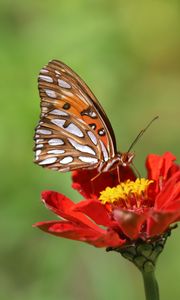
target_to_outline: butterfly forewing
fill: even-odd
[[[61,171],[65,171],[83,168],[96,168],[101,161],[106,161],[115,155],[116,151],[116,144],[113,131],[109,121],[103,109],[93,94],[81,78],[67,66],[59,61],[53,60],[39,72],[39,89],[41,100],[41,118],[39,124],[36,129],[35,139],[36,145],[35,144],[36,157],[35,162],[45,167],[57,169]]]

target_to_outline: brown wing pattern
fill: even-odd
[[[39,124],[36,129],[35,140],[35,144],[36,157],[35,162],[45,167],[57,169],[61,171],[66,171],[81,168],[94,168],[102,161],[106,161],[116,154],[116,144],[113,130],[107,117],[103,109],[93,94],[81,78],[67,66],[61,62],[53,60],[40,71],[38,84],[41,100],[41,119]]]
[[[81,168],[89,168],[87,169],[95,168],[99,163],[102,158],[100,157],[101,153],[101,146],[96,135],[85,123],[80,120],[69,115],[66,111],[56,109],[49,112],[49,113],[42,117],[40,124],[36,127],[35,142],[35,153],[36,151],[35,163],[48,168],[61,171],[70,171]]]

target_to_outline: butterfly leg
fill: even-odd
[[[132,166],[135,172],[139,179],[140,177],[141,179],[141,174],[140,173],[137,169],[133,163],[131,163]]]
[[[92,178],[91,177],[91,182],[92,182],[97,178],[99,177],[101,173],[98,173],[97,175]]]
[[[91,182],[92,192],[94,195],[94,191],[95,192],[93,183],[95,179],[97,179],[100,175],[102,173],[98,173],[98,174],[94,176],[94,177],[90,179]]]
[[[118,182],[119,184],[121,180],[120,179],[120,170],[118,165],[117,168],[117,172],[118,178]]]

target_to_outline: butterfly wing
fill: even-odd
[[[81,168],[86,168],[90,169],[96,167],[102,159],[101,154],[101,146],[95,133],[88,127],[86,123],[77,118],[68,114],[66,111],[62,110],[54,109],[47,114],[42,117],[40,124],[36,127],[35,143],[35,147],[36,155],[35,162],[41,166],[61,171],[70,171]]]
[[[36,154],[36,158],[35,162],[43,166],[50,168],[55,168],[61,171],[72,170],[82,168],[94,168],[98,165],[100,161],[106,161],[115,155],[116,151],[116,143],[113,130],[107,117],[103,109],[91,91],[80,77],[66,65],[54,59],[40,71],[38,84],[41,100],[41,119],[39,124],[36,129],[35,140],[36,144],[35,148]],[[58,144],[58,141],[53,144],[52,140],[61,140],[64,144]]]

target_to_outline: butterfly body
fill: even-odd
[[[117,152],[115,156],[107,161],[106,162],[104,161],[101,162],[98,167],[98,171],[101,173],[104,172],[108,172],[118,168],[120,166],[126,167],[131,164],[134,157],[134,153],[123,153]]]
[[[63,172],[81,169],[90,169],[97,168],[99,173],[110,171],[118,167],[119,165],[126,166],[130,164],[134,156],[132,153],[121,153],[116,150],[116,142],[113,130],[109,121],[102,107],[94,95],[81,78],[71,69],[63,63],[57,60],[53,60],[40,71],[38,84],[41,100],[41,111],[40,122],[36,128],[35,137],[35,147],[34,149],[36,154],[35,161],[38,165],[48,168]]]

